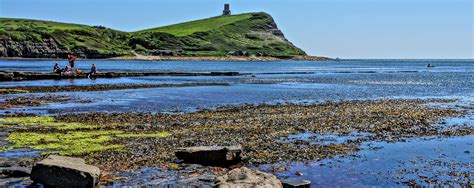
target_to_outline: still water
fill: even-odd
[[[116,84],[171,84],[204,82],[209,83],[229,83],[231,86],[212,86],[173,88],[165,88],[69,93],[58,93],[64,95],[69,95],[95,101],[87,104],[52,104],[48,106],[18,110],[33,111],[37,113],[52,114],[63,112],[79,112],[100,111],[104,112],[145,111],[150,112],[190,111],[202,108],[210,108],[230,104],[253,103],[304,102],[318,102],[332,100],[370,99],[383,98],[405,98],[452,97],[457,98],[472,97],[474,93],[474,61],[470,60],[355,60],[335,62],[297,62],[293,61],[273,62],[162,62],[140,61],[81,61],[77,63],[79,68],[86,69],[93,63],[97,64],[99,71],[163,71],[192,72],[231,71],[246,73],[253,73],[254,75],[230,77],[226,76],[211,77],[195,76],[181,77],[169,76],[135,77],[90,80],[86,79],[62,80],[48,80],[4,82],[0,82],[0,87],[23,86],[50,86],[73,85]],[[48,71],[55,62],[51,61],[0,61],[0,70]],[[426,68],[427,63],[434,64],[433,68]]]

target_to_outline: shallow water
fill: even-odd
[[[358,72],[362,73],[383,72],[465,72],[467,68],[473,70],[473,66],[467,66],[473,64],[473,60],[359,60],[337,61],[320,62],[302,61],[287,61],[265,62],[236,62],[188,61],[119,61],[89,60],[87,61],[80,61],[76,62],[76,68],[88,70],[92,64],[96,64],[99,71],[112,71],[163,72],[204,72],[223,71],[252,73],[271,72],[299,72],[304,71],[326,73],[345,73]],[[51,71],[55,63],[59,63],[62,66],[66,66],[68,61],[36,61],[0,60],[0,70],[33,71]],[[436,67],[426,69],[426,65],[430,63]]]
[[[279,141],[284,142],[291,142],[304,141],[308,142],[312,145],[314,144],[321,145],[342,144],[346,143],[350,141],[355,141],[359,139],[363,139],[368,137],[375,136],[374,134],[363,132],[353,132],[347,135],[329,134],[302,133],[299,133],[290,135],[286,138],[283,138]]]
[[[419,185],[429,186],[438,185],[444,182],[448,185],[457,185],[452,183],[454,179],[459,178],[462,182],[466,184],[474,179],[474,136],[464,136],[466,137],[444,138],[432,138],[412,139],[405,142],[390,143],[382,142],[370,142],[363,145],[364,149],[352,156],[343,156],[306,164],[300,163],[278,164],[276,165],[289,166],[288,170],[284,172],[276,173],[279,177],[284,179],[288,178],[295,179],[310,180],[314,186],[321,187],[364,187],[371,186],[384,187],[403,186],[405,182],[413,181]],[[265,171],[269,171],[269,164],[260,168]],[[300,170],[304,175],[298,177],[295,173]],[[454,175],[459,173],[463,173],[463,175]],[[464,174],[468,174],[467,178]]]
[[[144,84],[212,82],[229,83],[231,86],[210,86],[121,90],[89,92],[65,92],[56,94],[94,101],[91,103],[58,103],[38,107],[14,109],[8,111],[31,112],[45,114],[55,114],[85,112],[162,112],[193,111],[202,108],[212,108],[224,105],[236,105],[246,103],[310,103],[328,101],[397,98],[453,98],[461,100],[447,107],[467,110],[468,114],[464,117],[449,118],[440,122],[439,126],[443,126],[456,124],[474,126],[474,60],[355,60],[336,62],[162,62],[138,61],[81,61],[77,63],[81,69],[85,69],[93,63],[97,64],[100,71],[166,71],[189,72],[233,71],[256,74],[254,76],[184,77],[162,76],[103,79],[47,80],[11,82],[0,82],[0,87],[41,85],[39,86],[63,85],[128,84]],[[426,185],[436,180],[448,183],[454,179],[453,172],[466,172],[470,174],[459,181],[473,181],[474,167],[474,136],[447,138],[423,138],[394,143],[372,142],[362,144],[364,149],[352,156],[342,156],[308,164],[290,163],[288,171],[277,173],[280,178],[310,179],[314,185],[326,187],[367,186],[400,186],[412,180],[417,184]],[[48,71],[55,61],[8,61],[0,60],[0,70]],[[310,138],[317,142],[325,144],[336,144],[371,135],[346,136],[332,135],[308,135],[290,137],[294,140]],[[309,72],[314,74],[285,74],[288,72]],[[435,64],[435,68],[425,68],[428,63]],[[304,176],[296,176],[295,171],[301,171]],[[268,166],[262,166],[262,170],[268,170]],[[157,173],[147,169],[146,173]]]
[[[426,61],[404,60],[387,60],[381,61],[367,60],[357,61],[325,62],[296,62],[292,61],[282,62],[160,62],[138,61],[80,61],[78,66],[87,66],[91,63],[96,63],[106,71],[117,71],[121,70],[134,71],[182,71],[186,72],[225,71],[252,72],[255,76],[239,76],[235,77],[227,76],[210,77],[200,76],[168,76],[134,77],[90,80],[86,79],[62,80],[46,80],[11,82],[0,82],[0,87],[42,85],[40,86],[114,84],[166,84],[208,82],[230,83],[228,86],[142,89],[71,93],[60,93],[96,101],[89,104],[55,104],[44,107],[39,107],[25,110],[47,114],[55,114],[63,112],[116,111],[122,112],[139,111],[164,112],[177,111],[190,111],[202,108],[210,108],[230,104],[253,103],[304,102],[318,102],[330,100],[341,100],[387,98],[395,98],[446,97],[457,98],[472,97],[474,92],[474,60],[434,60]],[[32,62],[28,61],[0,61],[0,70],[7,69],[41,71],[47,71],[49,66],[55,62],[49,61]],[[309,72],[315,74],[284,74],[284,72],[302,72]],[[429,62],[437,67],[431,68],[425,67]],[[274,74],[259,74],[261,73],[276,73]]]

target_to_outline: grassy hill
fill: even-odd
[[[112,56],[117,56],[130,54],[130,49],[127,43],[129,37],[128,33],[101,27],[93,27],[84,25],[25,19],[0,18],[0,56],[2,56],[2,43],[3,45],[3,56],[12,57],[64,57],[69,53],[75,53],[82,54],[91,58],[100,58]]]
[[[252,55],[271,56],[281,56],[306,55],[303,51],[291,44],[277,27],[272,17],[265,13],[251,13],[229,16],[221,16],[173,25],[128,33],[99,26],[92,26],[45,21],[24,19],[0,18],[0,57],[42,57],[53,58],[64,57],[69,53],[75,53],[85,58],[104,58],[122,56],[137,53],[144,55],[155,55],[160,54],[164,51],[171,51],[175,54],[190,56],[223,56],[232,51],[246,51]]]
[[[151,32],[159,32],[168,33],[180,37],[190,35],[194,33],[201,32],[206,32],[235,22],[251,18],[253,14],[240,14],[238,15],[226,16],[222,16],[205,19],[188,22],[167,26],[155,28],[145,30],[136,32],[136,33]]]

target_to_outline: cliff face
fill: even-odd
[[[59,44],[52,38],[43,39],[38,41],[26,41],[22,42],[13,40],[11,38],[7,38],[0,41],[0,57],[16,57],[39,58],[57,58],[63,56],[63,57],[67,55],[68,51],[66,47]]]
[[[91,26],[32,20],[0,18],[0,57],[52,58],[64,58],[69,53],[74,53],[83,58],[109,58],[137,53],[145,55],[172,55],[205,56],[244,55],[271,56],[282,56],[305,55],[305,52],[295,46],[284,37],[271,16],[265,13],[252,13],[232,16],[223,16],[168,26],[130,33],[118,31],[99,26]]]

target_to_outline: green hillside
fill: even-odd
[[[25,19],[0,18],[0,48],[3,42],[4,47],[10,46],[10,51],[6,53],[8,57],[63,57],[72,52],[86,55],[92,58],[99,58],[113,56],[127,55],[131,49],[128,46],[127,41],[129,37],[128,33],[101,27],[93,27],[84,25]],[[0,49],[0,57],[2,53]]]
[[[139,31],[136,33],[145,32],[159,32],[168,33],[178,37],[185,36],[195,33],[200,32],[204,32],[208,31],[239,21],[251,18],[253,16],[250,14],[238,14],[240,15],[226,16],[222,16],[216,17],[200,20],[188,22],[167,26]]]
[[[233,51],[245,51],[251,55],[272,56],[281,56],[304,55],[305,53],[285,39],[283,35],[276,25],[271,16],[265,13],[251,13],[229,16],[221,16],[173,25],[128,33],[111,29],[101,26],[92,26],[45,21],[24,19],[0,18],[0,57],[28,57],[32,58],[41,57],[53,58],[64,57],[69,53],[75,53],[84,58],[104,58],[121,56],[136,53],[144,55],[163,55],[163,51],[172,52],[173,55],[212,56],[221,56],[226,55]]]

